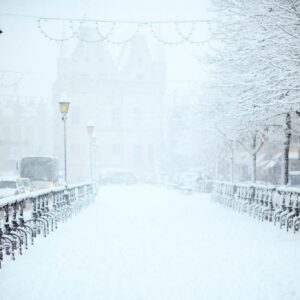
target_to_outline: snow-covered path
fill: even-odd
[[[6,260],[0,274],[0,299],[7,300],[87,300],[195,300],[285,300],[300,299],[299,269],[300,253],[300,235],[288,234],[271,225],[262,223],[224,208],[210,201],[209,196],[200,194],[184,195],[177,192],[149,186],[133,186],[129,187],[109,187],[101,188],[97,202],[65,224],[45,239],[39,238],[33,246],[14,262]]]

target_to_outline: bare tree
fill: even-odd
[[[211,31],[213,43],[208,58],[214,67],[213,82],[215,92],[213,102],[216,121],[219,125],[220,120],[230,124],[222,133],[227,136],[233,131],[242,132],[236,140],[252,157],[252,180],[256,182],[256,168],[257,154],[264,142],[265,135],[260,133],[265,132],[271,120],[283,119],[282,126],[284,134],[282,168],[282,184],[288,184],[289,170],[289,152],[291,140],[292,128],[291,115],[298,110],[300,102],[299,98],[300,86],[299,78],[300,74],[300,40],[299,4],[292,0],[259,0],[250,1],[242,0],[237,1],[227,0],[212,0],[214,16],[211,27]]]

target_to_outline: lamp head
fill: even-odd
[[[87,131],[90,136],[92,136],[92,135],[94,131],[95,127],[92,123],[88,123],[86,129],[87,127]]]
[[[61,101],[60,103],[59,101],[60,110],[62,114],[67,114],[69,109],[70,102],[65,101]]]

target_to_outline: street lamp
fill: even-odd
[[[98,148],[99,146],[98,141],[96,137],[94,137],[93,145],[94,157],[93,161],[94,169],[95,184],[97,187],[98,175],[98,171],[97,173],[98,168],[97,167],[98,163],[97,159],[98,153]]]
[[[96,166],[97,166],[96,163],[96,151],[97,139],[95,135],[95,133],[92,138],[92,169],[93,179],[95,182],[97,177]]]
[[[59,102],[60,111],[62,115],[62,120],[64,124],[64,172],[65,186],[67,186],[67,143],[66,138],[67,140],[66,133],[66,125],[67,115],[69,108],[70,103],[66,101],[63,101]]]
[[[90,175],[92,181],[93,179],[93,144],[95,137],[94,139],[93,134],[95,127],[92,123],[89,123],[87,126],[87,131],[89,135],[90,139]]]
[[[87,131],[90,137],[92,137],[92,135],[94,131],[95,127],[92,123],[88,123],[87,126]]]

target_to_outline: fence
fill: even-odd
[[[291,228],[294,233],[299,231],[300,225],[299,207],[300,189],[285,187],[278,187],[270,185],[236,184],[225,182],[215,182],[212,195],[212,199],[241,213],[246,213],[255,218],[263,222],[268,221],[280,226],[280,228],[285,228],[288,232]]]
[[[5,255],[10,256],[12,260],[15,260],[15,250],[22,256],[23,248],[27,249],[29,244],[33,245],[34,239],[39,235],[47,236],[52,231],[58,228],[58,224],[65,221],[81,211],[85,207],[94,201],[96,190],[94,185],[90,183],[85,183],[81,184],[68,186],[68,188],[60,187],[17,195],[0,199],[0,268]]]

